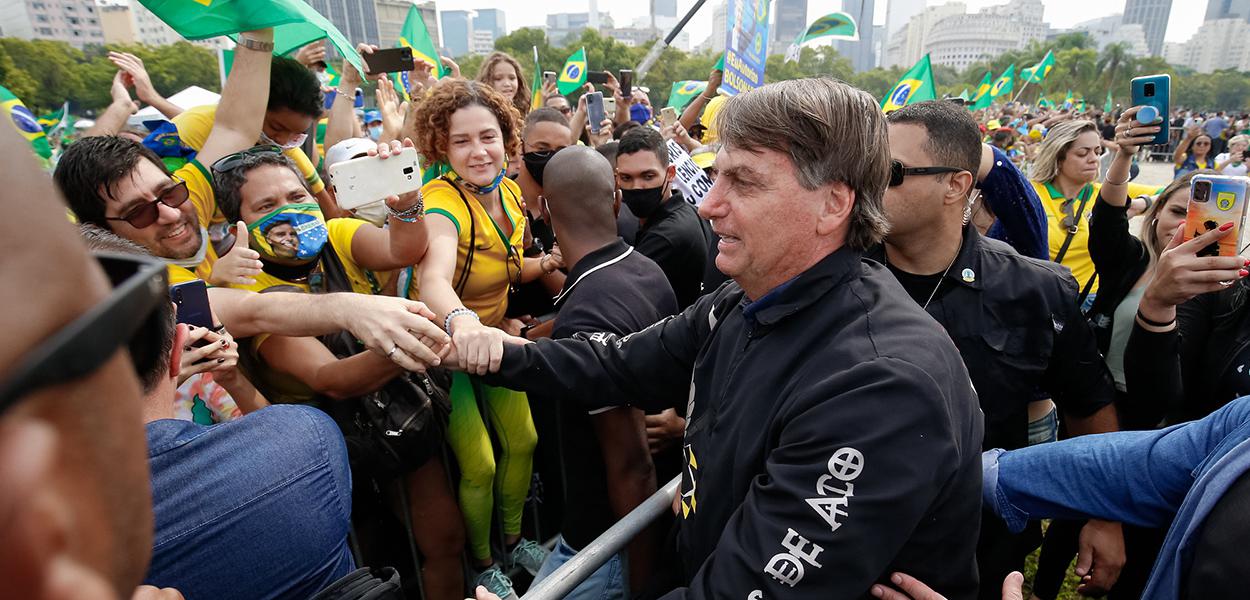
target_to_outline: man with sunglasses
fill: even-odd
[[[100,226],[140,245],[169,263],[172,284],[199,278],[215,286],[238,282],[258,273],[261,268],[254,251],[244,248],[234,250],[221,266],[216,264],[230,246],[215,248],[206,231],[218,207],[207,167],[222,157],[253,146],[265,115],[273,36],[272,29],[243,33],[232,70],[223,90],[218,118],[196,158],[170,175],[157,155],[136,142],[113,136],[87,137],[68,148],[58,163],[53,176],[79,221]]]
[[[1039,390],[1058,404],[1071,436],[1117,430],[1113,382],[1096,346],[1093,330],[1078,309],[1076,284],[1069,271],[1053,263],[1021,256],[1006,244],[981,236],[969,221],[969,197],[985,151],[975,122],[964,108],[941,100],[912,104],[888,115],[891,177],[884,201],[891,228],[883,243],[867,255],[887,266],[915,302],[948,331],[970,373],[986,422],[984,448],[1021,448],[1030,444],[1029,405]],[[978,554],[982,582],[1000,582],[1009,572],[1022,569],[1024,556],[1034,547],[1025,536],[1008,534],[1001,520],[984,516]],[[1110,586],[1118,567],[1097,563],[1091,587]],[[982,588],[982,598],[998,598],[997,589],[988,584]]]

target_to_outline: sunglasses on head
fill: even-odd
[[[105,220],[118,221],[125,221],[136,229],[146,228],[156,222],[159,218],[159,210],[158,203],[175,209],[182,205],[189,197],[189,191],[185,181],[174,179],[174,185],[168,187],[159,193],[156,198],[145,202],[128,211],[125,215],[118,217],[105,217]]]
[[[236,153],[228,155],[214,162],[211,169],[215,173],[223,173],[231,171],[246,163],[248,159],[253,156],[267,154],[282,154],[283,151],[281,147],[274,145],[258,145]]]
[[[926,167],[906,167],[900,162],[896,160],[891,160],[891,164],[889,186],[894,187],[901,185],[906,177],[911,176],[933,175],[937,174],[962,172],[966,169],[951,167],[938,166]]]
[[[133,358],[141,352],[144,359],[159,351],[160,326],[158,308],[162,302],[169,302],[166,264],[147,256],[99,253],[94,256],[109,278],[113,288],[108,297],[56,332],[28,352],[6,381],[0,382],[0,414],[10,408],[22,398],[41,388],[76,380],[92,373],[113,357],[119,348],[129,348]]]

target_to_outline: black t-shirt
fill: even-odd
[[[655,262],[663,271],[676,294],[679,311],[693,304],[700,295],[707,257],[707,234],[705,226],[694,207],[685,201],[680,192],[674,191],[671,197],[663,203],[639,230],[635,242],[637,250]]]
[[[1243,396],[1250,395],[1250,346],[1245,346],[1238,352],[1220,378],[1217,394],[1221,404]]]
[[[1193,544],[1191,567],[1183,576],[1187,582],[1181,587],[1187,600],[1244,597],[1245,589],[1245,575],[1250,572],[1250,554],[1245,551],[1244,545],[1250,534],[1250,514],[1245,509],[1250,503],[1250,473],[1243,473],[1225,492],[1215,504],[1206,518]]]
[[[554,313],[552,295],[541,280],[535,280],[518,286],[510,294],[506,315],[511,318],[527,315],[537,317]],[[527,213],[527,227],[533,239],[532,244],[523,252],[526,259],[538,259],[545,253],[549,253],[555,243],[554,231],[544,220],[531,218]]]
[[[927,275],[916,275],[901,270],[892,265],[886,264],[890,271],[917,304],[923,306],[928,303],[931,297],[935,298],[944,293],[943,289],[935,291],[943,277],[942,273]],[[944,286],[947,290],[950,287]]]
[[[663,271],[651,260],[619,240],[586,256],[571,269],[564,288],[557,302],[558,311],[552,335],[555,339],[568,338],[579,332],[606,332],[623,335],[639,331],[677,312],[676,298]],[[602,451],[586,409],[581,402],[560,402],[562,449],[566,462],[567,497],[573,500],[566,507],[561,532],[567,544],[576,549],[585,547],[616,521],[609,502]]]
[[[1100,128],[1101,137],[1105,140],[1114,140],[1116,132],[1116,127],[1114,123],[1104,123]]]

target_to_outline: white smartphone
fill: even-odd
[[[339,207],[346,210],[353,209],[382,200],[391,195],[400,195],[418,190],[422,187],[422,175],[415,148],[404,148],[400,153],[383,160],[376,157],[366,156],[331,165],[328,171]]]
[[[604,95],[604,105],[605,111],[609,118],[615,118],[616,110],[617,110],[616,105],[615,99],[616,98]]]

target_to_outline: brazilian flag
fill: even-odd
[[[680,114],[689,103],[698,95],[706,90],[707,82],[694,80],[675,81],[671,89],[668,102],[668,106],[673,108]]]
[[[410,7],[398,40],[395,47],[407,47],[412,49],[414,60],[421,61],[434,65],[433,73],[436,78],[441,78],[448,73],[442,65],[438,52],[430,36],[420,11],[415,4]],[[408,94],[411,71],[402,71],[392,74],[395,86],[404,100],[411,100]]]
[[[542,70],[540,64],[538,51],[536,46],[532,46],[534,62],[534,70],[531,87],[532,91],[531,106],[530,111],[532,112],[544,106]]]
[[[888,113],[912,103],[936,99],[935,85],[929,55],[926,54],[910,69],[881,101],[881,106],[884,112]]]
[[[45,134],[50,134],[61,126],[62,122],[68,111],[68,101],[61,106],[61,108],[54,112],[39,116],[37,120]]]
[[[991,98],[995,99],[1001,95],[1009,95],[1013,89],[1015,76],[1015,65],[1011,64],[998,78],[991,87],[990,92]]]
[[[1036,64],[1021,71],[1021,78],[1028,83],[1042,83],[1047,75],[1052,71],[1055,63],[1055,59],[1052,51],[1048,51],[1044,58]]]
[[[30,143],[36,154],[46,160],[51,159],[51,148],[43,129],[31,111],[7,88],[0,86],[0,109],[11,121],[24,138]]]
[[[993,78],[992,73],[987,71],[984,76],[982,81],[978,86],[971,100],[969,107],[972,111],[988,108],[992,99],[990,92],[992,86]]]
[[[558,91],[562,94],[570,94],[577,90],[587,82],[587,65],[584,47],[569,56],[560,72],[557,82]]]

